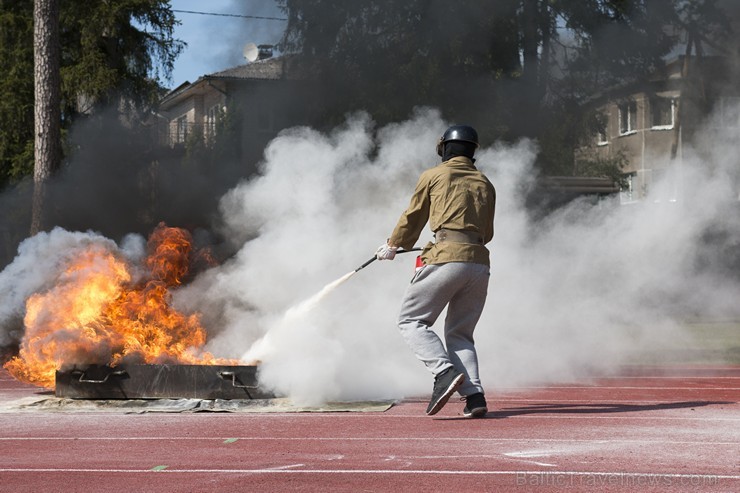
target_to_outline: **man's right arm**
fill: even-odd
[[[413,248],[429,218],[430,202],[429,188],[430,184],[427,173],[424,173],[420,178],[411,199],[408,207],[401,216],[388,241],[388,245],[409,249]]]

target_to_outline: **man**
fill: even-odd
[[[417,271],[405,294],[399,315],[398,324],[403,338],[416,355],[435,376],[432,397],[426,412],[434,416],[457,390],[466,401],[463,413],[466,417],[484,417],[488,410],[480,381],[473,333],[485,303],[489,279],[489,252],[485,245],[492,239],[496,196],[494,186],[474,165],[474,153],[479,146],[477,132],[468,125],[454,125],[447,129],[437,145],[437,152],[442,158],[442,163],[422,173],[407,209],[401,216],[391,236],[376,252],[378,260],[393,260],[398,249],[411,249],[428,221],[436,239],[425,246],[420,257],[423,264]],[[447,311],[444,329],[445,345],[431,328],[445,307]]]

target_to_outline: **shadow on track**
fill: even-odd
[[[736,404],[730,401],[685,401],[645,405],[609,403],[605,404],[562,404],[546,403],[528,406],[504,408],[498,411],[487,412],[485,419],[502,419],[516,416],[538,414],[602,414],[655,411],[677,409],[689,409],[714,405]],[[447,420],[464,419],[469,420],[471,418],[455,417],[451,418],[438,418]]]

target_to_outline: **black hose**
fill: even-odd
[[[362,269],[369,265],[376,260],[378,259],[376,258],[378,257],[374,256],[368,260],[355,270],[355,272],[357,272]],[[420,247],[416,247],[408,250],[404,250],[400,249],[396,251],[396,254],[406,253],[416,251],[420,251],[423,249]]]

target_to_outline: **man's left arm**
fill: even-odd
[[[488,243],[493,239],[494,233],[494,222],[495,214],[496,196],[496,192],[494,187],[489,181],[490,191],[489,191],[491,198],[489,207],[490,221],[488,221],[485,227],[484,235],[484,244]]]

